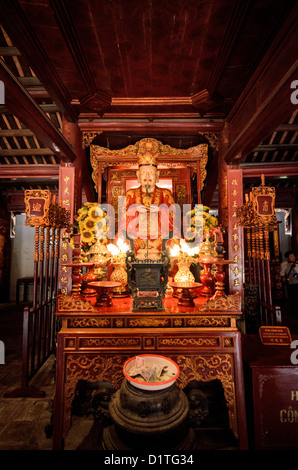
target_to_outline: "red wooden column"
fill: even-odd
[[[59,204],[66,209],[70,211],[70,222],[72,223],[75,214],[74,210],[75,204],[75,166],[60,166],[59,171]],[[66,229],[62,229],[60,235],[61,242],[60,245],[60,261],[58,275],[58,290],[60,289],[62,294],[70,294],[72,287],[71,277],[72,273],[71,268],[63,266],[63,263],[67,263],[72,262],[72,250],[68,240]]]
[[[229,144],[229,125],[225,122],[224,127],[220,134],[219,138],[218,161],[218,215],[219,223],[223,228],[227,229],[228,222],[227,211],[227,164],[225,160],[224,161],[224,156],[228,148]],[[225,239],[225,250],[226,248],[226,236]]]
[[[63,121],[63,135],[71,145],[76,155],[76,158],[73,164],[75,168],[74,199],[74,208],[76,213],[78,209],[82,206],[82,192],[84,188],[86,196],[87,201],[93,202],[94,198],[92,181],[88,169],[88,163],[86,157],[85,152],[82,147],[82,137],[80,129],[77,122],[69,122],[64,116]]]
[[[244,267],[245,265],[244,254],[244,240],[243,227],[238,225],[237,208],[243,205],[243,177],[241,169],[235,169],[228,166],[227,169],[227,192],[228,214],[228,259],[236,263],[229,266],[229,293],[233,294],[238,292],[243,300]]]

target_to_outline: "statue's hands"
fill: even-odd
[[[137,204],[137,209],[139,213],[146,213],[147,211],[146,207],[145,206],[141,204]]]
[[[152,213],[156,213],[160,211],[159,207],[157,206],[159,205],[153,204],[150,206],[150,212]]]

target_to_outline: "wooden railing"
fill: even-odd
[[[40,397],[44,396],[44,392],[37,389],[29,385],[30,381],[37,372],[49,357],[55,351],[56,337],[55,307],[56,303],[60,245],[60,228],[42,227],[36,227],[35,232],[34,284],[33,293],[33,305],[25,307],[23,314],[23,334],[21,386],[12,391],[5,394],[6,398],[22,396]]]

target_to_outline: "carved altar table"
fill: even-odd
[[[236,321],[241,315],[239,295],[233,295],[207,302],[200,297],[196,298],[194,307],[177,306],[177,299],[171,298],[164,299],[165,310],[161,312],[156,311],[132,312],[132,298],[113,299],[113,306],[108,308],[98,308],[77,297],[61,295],[57,299],[57,307],[56,316],[61,319],[61,328],[58,334],[57,342],[56,387],[53,428],[53,450],[63,449],[64,440],[71,426],[71,410],[77,384],[79,380],[96,381],[109,381],[114,389],[119,389],[124,379],[123,366],[126,360],[138,354],[161,354],[173,359],[180,366],[180,374],[176,384],[182,389],[192,380],[208,382],[217,378],[221,381],[228,410],[230,427],[238,441],[239,449],[247,449],[247,435],[241,345],[241,334],[236,327]]]

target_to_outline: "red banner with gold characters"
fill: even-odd
[[[59,173],[59,204],[66,209],[70,211],[70,220],[72,224],[74,213],[74,191],[75,169],[74,167],[64,167],[60,166]],[[61,229],[60,261],[59,276],[58,282],[59,282],[58,288],[61,290],[61,294],[70,294],[72,285],[71,281],[72,269],[63,265],[63,263],[68,263],[72,262],[72,250],[69,241],[69,235],[66,229]]]
[[[227,184],[228,206],[228,248],[229,258],[234,264],[229,265],[229,291],[231,294],[238,293],[243,297],[244,267],[244,241],[243,228],[238,223],[237,208],[243,205],[243,177],[241,169],[227,168]]]

